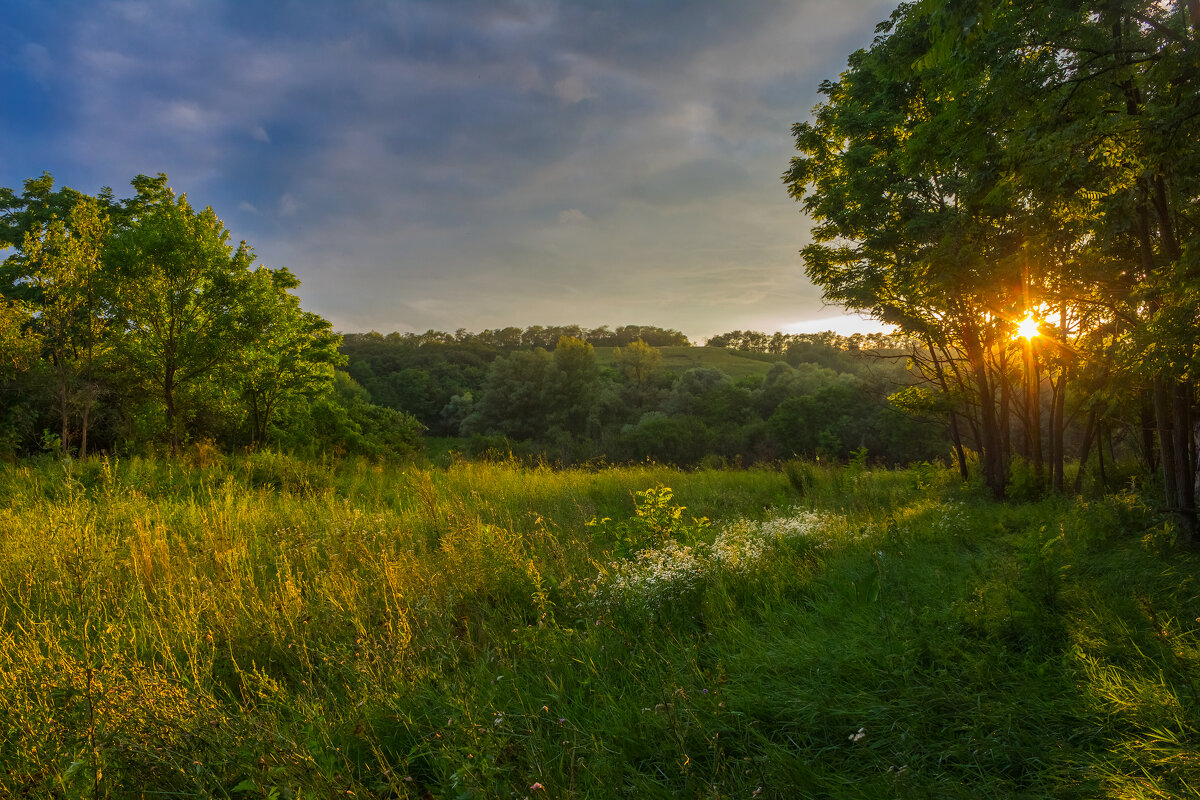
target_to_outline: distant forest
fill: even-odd
[[[372,403],[414,415],[434,437],[459,437],[466,453],[535,455],[564,464],[603,459],[613,461],[650,460],[681,465],[761,462],[797,456],[838,460],[860,457],[891,464],[950,457],[950,442],[943,419],[890,403],[889,396],[918,380],[908,369],[907,340],[885,335],[842,337],[832,333],[793,335],[737,331],[710,338],[705,347],[691,347],[680,332],[645,326],[591,329],[537,326],[476,333],[346,334],[342,346],[350,376],[367,391]]]

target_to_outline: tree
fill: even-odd
[[[534,439],[547,429],[546,383],[554,364],[552,355],[541,348],[532,350],[518,350],[491,363],[482,388],[475,401],[472,413],[463,421],[462,435],[498,433],[516,440]]]
[[[260,445],[267,440],[271,424],[279,411],[289,403],[311,398],[329,391],[333,384],[335,367],[344,363],[346,358],[337,351],[342,338],[334,333],[330,323],[318,315],[301,310],[298,298],[290,292],[301,284],[287,268],[271,270],[260,266],[246,282],[241,301],[245,309],[243,324],[257,335],[238,353],[234,363],[233,377],[241,384],[242,395],[247,406],[252,442]]]
[[[60,444],[65,453],[73,437],[71,426],[72,411],[78,406],[80,417],[79,455],[86,458],[90,415],[96,401],[95,368],[107,320],[101,302],[101,256],[110,226],[95,199],[79,196],[69,215],[69,225],[54,215],[46,224],[37,223],[25,236],[22,249],[26,266],[40,299],[37,323],[54,369],[61,425]]]
[[[184,194],[176,198],[160,175],[158,180],[140,176],[133,182],[139,193],[127,204],[132,216],[116,232],[108,252],[114,281],[113,290],[116,317],[122,333],[116,345],[121,368],[139,384],[152,387],[162,405],[172,454],[177,454],[188,410],[189,392],[211,375],[218,366],[229,363],[258,336],[248,325],[244,294],[248,286],[253,255],[244,242],[235,249],[229,243],[229,234],[210,207],[195,213]]]
[[[572,435],[581,435],[585,433],[592,417],[592,411],[597,395],[596,388],[600,373],[595,358],[593,345],[573,336],[563,335],[557,341],[553,354],[553,369],[547,375],[545,404],[548,414],[548,423]]]
[[[640,338],[623,348],[619,347],[615,348],[613,358],[624,377],[643,394],[648,386],[651,378],[660,365],[662,358],[661,349],[650,346]]]
[[[972,392],[985,483],[1001,496],[1008,476],[1004,409],[1007,337],[1019,308],[1019,206],[1003,184],[1003,144],[994,123],[1001,109],[955,102],[960,95],[945,92],[945,69],[937,63],[915,72],[911,67],[928,51],[929,20],[904,5],[882,26],[871,50],[855,52],[839,81],[821,84],[827,101],[815,109],[814,121],[793,127],[799,155],[783,177],[791,193],[814,219],[813,243],[803,250],[806,272],[824,291],[826,298],[893,324],[951,359],[961,361]]]
[[[841,79],[821,85],[827,101],[816,109],[814,121],[794,127],[800,153],[783,179],[817,222],[814,244],[804,250],[807,272],[832,299],[895,324],[921,340],[930,357],[922,360],[950,397],[959,398],[989,486],[1002,494],[1014,419],[1025,425],[1024,453],[1039,465],[1043,439],[1048,436],[1052,482],[1061,487],[1067,420],[1089,402],[1082,394],[1071,411],[1067,393],[1072,380],[1100,386],[1122,368],[1141,374],[1153,410],[1168,505],[1188,528],[1195,514],[1191,407],[1195,397],[1197,271],[1187,242],[1195,242],[1200,106],[1197,36],[1181,4],[1134,0],[1112,0],[1097,7],[1068,0],[1029,4],[984,0],[921,0],[900,6],[869,49],[853,54]],[[1012,323],[1031,312],[1044,321],[1038,338],[1027,345],[1028,366],[1022,370]],[[1026,392],[1013,391],[1024,372]]]

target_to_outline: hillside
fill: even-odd
[[[729,348],[698,346],[670,346],[660,348],[662,355],[661,368],[674,372],[682,372],[695,367],[709,367],[717,369],[735,381],[752,376],[765,377],[773,362],[784,361],[784,357],[736,350]],[[613,354],[616,348],[608,347],[595,347],[596,362],[603,367],[613,366],[614,361]]]

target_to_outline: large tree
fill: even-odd
[[[95,199],[79,195],[66,221],[53,215],[47,223],[34,222],[32,230],[25,233],[22,251],[32,287],[36,288],[39,301],[37,324],[54,372],[60,423],[60,444],[65,453],[75,435],[71,421],[79,410],[79,456],[87,456],[90,415],[96,401],[96,360],[104,346],[107,314],[102,298],[101,256],[108,233],[108,221]]]
[[[218,367],[231,362],[260,335],[247,322],[247,311],[243,299],[251,280],[252,253],[244,242],[236,248],[229,244],[229,233],[210,207],[195,212],[184,195],[176,197],[165,184],[165,175],[157,179],[134,180],[139,194],[127,204],[131,212],[126,224],[116,231],[108,251],[115,313],[122,332],[117,344],[119,365],[137,383],[150,387],[161,402],[172,453],[178,453],[182,431],[196,387],[212,376]]]
[[[985,0],[923,0],[899,7],[869,50],[854,54],[839,81],[826,83],[813,122],[795,126],[799,155],[784,179],[817,223],[814,244],[805,249],[807,271],[830,298],[899,325],[927,344],[928,364],[949,395],[967,398],[966,414],[990,487],[1003,492],[1011,420],[1025,424],[1023,451],[1040,469],[1043,437],[1048,434],[1052,479],[1060,487],[1068,414],[1083,411],[1093,420],[1104,408],[1081,392],[1072,412],[1067,404],[1069,380],[1095,390],[1112,384],[1116,372],[1139,374],[1152,405],[1168,504],[1189,527],[1194,513],[1190,407],[1196,349],[1196,228],[1198,109],[1196,32],[1182,3],[1116,0],[1096,4],[1067,0],[1030,4]],[[1013,347],[1013,324],[1028,313],[1041,318],[1040,335],[1022,340],[1023,355]],[[1010,390],[1023,377],[1027,392]]]
[[[242,298],[246,311],[244,323],[257,335],[232,359],[232,379],[240,384],[248,416],[251,440],[255,445],[267,442],[271,425],[284,408],[332,390],[334,367],[343,364],[345,359],[338,350],[342,338],[334,333],[329,322],[316,314],[302,310],[298,299],[291,291],[299,286],[299,281],[287,268],[273,269],[258,267],[246,282]]]

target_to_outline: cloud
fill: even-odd
[[[285,191],[280,198],[278,206],[278,212],[280,217],[290,217],[294,216],[303,208],[303,204],[296,199],[291,193]]]
[[[581,77],[577,75],[569,75],[556,82],[554,86],[555,95],[563,102],[573,104],[596,96],[586,85]]]
[[[805,281],[798,255],[807,226],[778,180],[792,153],[790,128],[816,102],[816,84],[843,71],[847,54],[867,43],[894,0],[721,3],[542,0],[264,3],[174,2],[76,3],[71,14],[53,14],[36,2],[0,31],[0,52],[23,53],[22,69],[32,75],[54,70],[53,113],[4,120],[6,148],[0,170],[52,171],[61,182],[89,191],[162,171],[198,205],[242,212],[234,237],[248,239],[268,263],[287,265],[302,278],[304,301],[344,330],[389,329],[402,325],[448,328],[577,321],[581,324],[642,320],[699,334],[755,326],[746,315],[785,321],[820,311],[819,294]],[[0,185],[16,185],[27,175],[4,172]],[[54,30],[53,55],[42,44],[45,30]]]
[[[560,225],[571,225],[588,224],[592,220],[584,213],[576,208],[571,208],[560,211],[557,216],[557,220]]]

